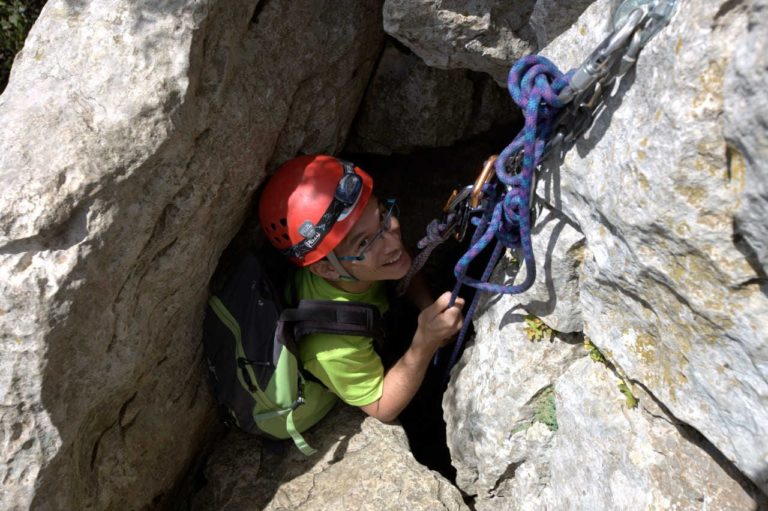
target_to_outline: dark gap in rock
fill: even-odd
[[[194,455],[174,487],[170,491],[156,496],[152,503],[152,509],[159,511],[188,511],[192,509],[192,501],[195,495],[208,484],[205,471],[208,460],[218,445],[220,440],[227,434],[228,427],[218,420],[214,420]]]
[[[340,154],[371,174],[374,180],[374,191],[380,197],[396,197],[400,204],[404,244],[415,253],[417,241],[424,236],[427,223],[440,215],[443,207],[452,190],[473,183],[486,158],[501,151],[513,138],[520,126],[509,125],[450,147],[418,150],[412,153],[386,156],[367,154]],[[416,397],[399,418],[408,438],[414,456],[419,462],[441,474],[455,484],[456,471],[451,464],[446,437],[446,427],[442,414],[442,395],[445,389],[445,365],[451,353],[444,353],[441,366],[430,365],[429,374]],[[206,463],[228,429],[217,421],[212,427],[176,488],[165,495],[158,509],[179,511],[191,509],[193,499],[208,483],[205,474]],[[270,248],[258,223],[257,207],[260,191],[256,192],[249,215],[222,255],[210,285],[214,291],[219,280],[226,277],[228,268],[247,251],[263,251]],[[451,239],[435,250],[423,270],[434,293],[438,295],[454,286],[453,266],[467,249],[471,228],[462,244]],[[405,335],[406,349],[415,330],[416,310],[411,310],[410,323],[406,320],[400,323],[409,333]],[[489,254],[483,254],[470,268],[469,275],[479,278]],[[471,288],[463,287],[460,295],[467,300],[465,311],[474,293]],[[461,492],[470,510],[474,508],[474,497]]]
[[[729,0],[720,6],[720,7],[714,18],[716,20],[726,15],[733,10],[739,8],[743,8],[745,2],[742,0]]]
[[[269,0],[260,0],[255,7],[253,13],[251,17],[250,23],[251,27],[257,26],[259,22],[259,17],[262,12],[267,4]]]
[[[369,92],[376,76],[376,71],[379,67],[384,54],[384,50],[389,42],[394,45],[400,45],[404,51],[411,53],[409,49],[390,36],[385,36],[380,46],[374,63],[369,74],[367,83],[358,103],[355,116],[352,120],[348,134],[354,137],[359,131],[358,127],[360,122],[360,118],[364,115],[362,107],[369,96]],[[349,144],[349,139],[345,142]]]
[[[763,265],[757,252],[742,233],[742,229],[740,225],[737,217],[734,217],[732,227],[732,241],[735,247],[744,257],[754,272],[756,276],[741,284],[742,287],[752,284],[756,284],[760,285],[762,291],[767,297],[768,295],[766,283],[768,283],[768,276],[764,270]]]
[[[385,36],[385,41],[395,46],[398,50],[406,55],[415,55],[415,53],[407,46],[403,43],[397,39],[388,35]]]
[[[498,154],[512,139],[520,127],[509,125],[449,147],[421,149],[408,154],[383,155],[346,153],[341,155],[369,172],[374,180],[374,192],[380,197],[395,197],[400,205],[401,228],[404,244],[414,255],[418,253],[417,243],[425,234],[428,223],[441,215],[442,209],[453,190],[473,183],[487,158],[493,154]],[[430,365],[422,387],[399,419],[407,435],[411,449],[417,461],[441,474],[455,484],[456,472],[451,463],[442,411],[442,398],[446,385],[446,366],[454,345],[450,345],[440,353],[440,363]],[[453,269],[457,261],[468,249],[472,231],[471,227],[462,244],[451,238],[435,250],[422,270],[435,297],[452,290],[455,284]],[[397,337],[404,338],[406,343],[400,350],[406,349],[415,330],[417,311],[412,309],[406,311],[404,320],[397,323],[403,327]],[[471,265],[468,274],[478,279],[490,255],[489,248]],[[475,293],[472,288],[464,286],[459,293],[466,300],[465,313]],[[471,328],[464,345],[472,338],[473,332]]]
[[[504,472],[498,479],[491,491],[491,494],[495,494],[501,484],[505,481],[511,479],[515,477],[516,470],[525,462],[521,461],[519,462],[514,462],[508,465]]]

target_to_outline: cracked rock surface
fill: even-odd
[[[584,238],[534,242],[541,280],[535,288],[520,296],[491,297],[476,323],[477,337],[454,372],[444,404],[452,455],[459,468],[459,486],[478,496],[477,508],[676,509],[747,509],[765,505],[768,488],[768,285],[765,269],[765,221],[768,200],[765,171],[768,154],[765,125],[768,102],[755,94],[757,81],[765,82],[768,59],[765,50],[766,2],[680,2],[671,22],[642,50],[636,66],[607,95],[591,129],[578,141],[545,163],[537,193]],[[565,71],[578,65],[608,33],[612,1],[598,0],[541,52]],[[523,333],[525,313],[538,314],[545,325],[588,338],[606,364],[563,358],[561,365],[552,367],[552,345],[533,348]],[[553,387],[558,430],[548,432],[539,424],[517,430],[521,417],[545,384]],[[495,270],[496,283],[523,278],[512,257]],[[621,385],[639,399],[639,407],[632,409]],[[510,406],[495,406],[510,401],[510,393],[522,400]],[[548,237],[545,225],[534,235]]]
[[[351,407],[340,406],[304,436],[320,452],[310,457],[305,457],[289,442],[265,445],[256,437],[233,431],[220,442],[205,468],[206,486],[191,500],[192,511],[237,511],[250,509],[279,510],[305,510],[354,509],[377,511],[384,509],[428,509],[452,511],[468,510],[458,489],[436,472],[431,471],[416,461],[410,452],[405,434],[400,426],[384,424]]]
[[[340,151],[384,39],[379,1],[330,2],[233,0],[116,1],[52,0],[47,3],[16,60],[0,105],[0,434],[0,509],[126,509],[163,503],[198,446],[212,419],[213,406],[205,384],[200,335],[208,282],[221,253],[241,224],[254,191],[268,170],[299,152]]]

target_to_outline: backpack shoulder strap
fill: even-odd
[[[282,311],[278,325],[279,333],[289,342],[296,343],[304,336],[315,333],[327,333],[343,335],[353,335],[367,337],[372,337],[377,344],[382,344],[384,337],[384,330],[380,312],[377,307],[369,303],[314,300],[300,300],[296,308],[286,309]]]

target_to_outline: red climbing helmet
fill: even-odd
[[[366,172],[349,162],[327,155],[296,157],[283,164],[270,179],[263,191],[259,206],[260,223],[270,242],[293,262],[300,266],[307,266],[323,258],[341,242],[361,215],[372,193],[373,180]]]

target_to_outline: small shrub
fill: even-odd
[[[589,338],[585,336],[584,339],[584,347],[587,351],[590,357],[593,361],[601,363],[606,365],[606,360],[604,356],[597,347],[593,344]]]
[[[545,337],[551,339],[554,331],[548,326],[538,317],[531,315],[526,315],[524,319],[525,324],[524,331],[530,341],[540,341]]]
[[[628,408],[633,409],[637,407],[638,401],[627,384],[623,381],[618,384],[619,391],[624,395],[626,399],[626,403]]]

